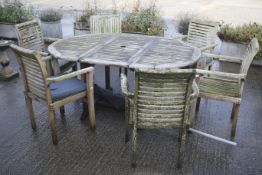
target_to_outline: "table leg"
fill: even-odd
[[[3,50],[2,57],[1,56],[1,61],[2,69],[0,71],[0,80],[9,80],[19,76],[19,73],[13,70],[13,69],[10,65],[9,57],[8,56],[6,50]]]
[[[111,90],[113,89],[110,87],[110,67],[109,66],[105,66],[105,85],[106,89]]]

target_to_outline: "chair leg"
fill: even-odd
[[[190,116],[189,118],[190,124],[191,127],[195,119],[196,112],[197,100],[194,100],[191,104],[190,111]]]
[[[25,96],[26,103],[29,114],[30,119],[31,123],[31,126],[34,131],[36,128],[36,126],[34,114],[32,102],[32,99],[30,98],[31,97]]]
[[[57,132],[55,124],[55,111],[51,109],[49,109],[49,117],[51,130],[52,140],[54,145],[57,145],[58,142],[57,137]]]
[[[88,107],[88,103],[87,102],[83,100],[82,105],[84,106],[82,107],[83,109],[80,119],[81,120],[85,120],[88,116],[88,111],[87,113]]]
[[[182,130],[180,128],[178,136],[178,142],[181,143],[182,137]]]
[[[233,120],[234,116],[234,112],[236,108],[236,104],[233,104],[232,110],[231,113],[231,120]]]
[[[109,85],[111,84],[110,79],[110,67],[109,66],[105,66],[105,88],[108,90],[112,90],[111,86]]]
[[[129,106],[128,97],[125,97],[125,142],[126,144],[129,140],[129,117],[130,113],[129,110]]]
[[[132,139],[132,145],[133,143],[132,148],[132,168],[136,168],[137,153],[137,131],[136,124],[134,124]]]
[[[183,162],[185,149],[186,135],[187,131],[186,133],[186,127],[181,128],[182,131],[179,132],[183,133],[181,135],[181,140],[180,144],[179,151],[178,159],[177,168],[180,169],[182,168],[182,164]]]
[[[60,112],[61,116],[64,116],[65,114],[65,107],[63,106],[61,107],[60,108]]]
[[[199,110],[201,99],[201,97],[198,97],[197,99],[196,108],[197,113]]]
[[[93,91],[93,87],[91,87],[90,89],[89,87],[88,98],[87,96],[88,100],[88,103],[86,104],[89,112],[89,120],[90,126],[92,131],[95,131],[96,129],[96,120],[95,115],[94,100]]]
[[[233,109],[234,107],[233,114],[233,118],[231,132],[231,137],[235,137],[237,122],[239,113],[240,105],[241,104],[234,104],[234,105]]]

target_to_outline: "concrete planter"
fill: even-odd
[[[42,32],[44,37],[61,38],[62,38],[63,35],[62,30],[61,20],[57,20],[59,21],[45,22],[47,21],[41,21],[41,26]]]
[[[252,65],[258,66],[262,66],[262,58],[258,59],[254,59],[252,63]]]
[[[238,43],[228,42],[222,41],[219,53],[222,55],[226,55],[239,57],[243,58],[243,56],[245,53],[247,48],[247,44],[243,43]],[[252,65],[255,65],[262,66],[262,60],[260,59],[254,59],[252,63]]]
[[[147,35],[141,32],[134,32],[122,31],[122,33],[132,34],[141,35]]]
[[[219,53],[222,55],[226,55],[238,57],[243,57],[243,56],[245,53],[247,46],[247,44],[238,43],[228,42],[222,41]]]
[[[148,34],[144,34],[146,33],[138,32],[132,32],[122,31],[122,33],[132,34],[141,35],[146,35]],[[163,30],[160,35],[148,35],[149,36],[164,36],[164,30]]]
[[[90,25],[86,22],[75,22],[74,25],[74,34],[75,36],[80,35],[88,34],[92,33],[90,31]]]
[[[0,23],[0,36],[1,38],[10,39],[17,39],[16,31],[15,28],[15,24],[4,23]]]

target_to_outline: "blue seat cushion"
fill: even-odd
[[[74,95],[81,92],[86,91],[86,83],[76,78],[69,78],[71,79],[66,79],[66,80],[50,84],[51,95],[53,100],[55,101],[60,100],[69,96]]]

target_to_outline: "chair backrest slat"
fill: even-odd
[[[210,45],[215,43],[215,39],[218,28],[218,24],[214,22],[204,21],[196,20],[192,20],[190,23],[188,32],[188,36],[187,41],[192,44],[200,48],[203,47]]]
[[[137,119],[137,128],[147,128],[181,126],[183,121],[184,117],[187,117],[185,111],[189,101],[188,91],[192,85],[192,81],[194,76],[194,72],[182,73],[169,73],[165,74],[153,73],[142,72],[136,71],[135,78],[135,108]]]
[[[15,45],[10,45],[13,50],[15,54],[20,67],[21,73],[22,73],[25,85],[25,90],[28,92],[33,94],[38,97],[42,99],[46,99],[46,84],[45,80],[47,77],[47,73],[46,71],[44,62],[41,60],[40,55],[37,54],[37,52],[31,50],[25,49]]]
[[[22,23],[16,25],[16,30],[18,39],[18,43],[21,47],[37,51],[45,52],[44,40],[43,42],[43,37],[39,23],[35,20],[31,20],[33,21],[30,21]]]
[[[246,53],[244,56],[240,71],[240,73],[247,74],[249,67],[257,53],[258,53],[259,49],[259,44],[257,38],[253,38],[249,44],[247,48]]]
[[[103,15],[101,16],[91,16],[90,19],[90,29],[91,33],[121,33],[121,17],[118,15],[114,15],[106,16],[108,15]]]

